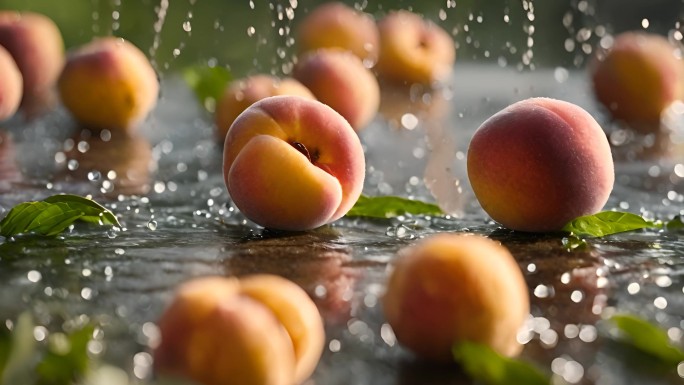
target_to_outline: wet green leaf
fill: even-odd
[[[183,77],[188,86],[192,89],[202,105],[206,107],[209,99],[215,102],[219,100],[227,84],[232,80],[232,76],[229,70],[224,67],[216,66],[212,67],[205,65],[199,65],[186,68],[183,72]]]
[[[361,195],[356,203],[346,215],[351,217],[355,216],[377,218],[390,218],[405,214],[418,215],[429,215],[438,216],[444,214],[438,206],[430,203],[393,196],[388,196],[370,197]]]
[[[42,201],[48,203],[61,203],[66,205],[73,209],[77,209],[83,212],[83,216],[80,220],[98,224],[113,225],[111,226],[122,227],[114,214],[103,206],[91,199],[75,195],[65,194],[50,196]]]
[[[684,361],[684,351],[680,348],[672,344],[666,332],[657,326],[652,324],[647,321],[632,315],[621,314],[614,315],[609,319],[620,331],[620,338],[629,343],[639,350],[659,359],[665,363],[675,366]]]
[[[550,385],[550,378],[544,374],[538,369],[532,365],[520,360],[503,357],[486,345],[469,342],[462,342],[453,347],[452,352],[456,362],[460,364],[469,377],[479,382],[490,385]]]
[[[639,215],[625,212],[609,211],[604,211],[596,214],[578,217],[564,226],[562,230],[578,236],[600,237],[634,230],[652,228],[659,228],[659,226],[653,222],[645,219]]]
[[[92,200],[74,195],[63,195],[50,196],[42,201],[22,203],[14,207],[0,223],[0,236],[9,237],[25,233],[32,233],[45,236],[53,236],[62,232],[77,220],[85,222],[121,227],[115,215],[110,211]]]

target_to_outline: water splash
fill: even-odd
[[[155,69],[159,72],[159,67],[157,61],[157,52],[161,43],[162,31],[164,26],[169,5],[169,0],[160,0],[160,5],[155,8],[157,19],[153,26],[154,31],[155,33],[152,46],[150,47],[149,52],[151,59],[152,64]]]

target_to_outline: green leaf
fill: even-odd
[[[604,211],[596,214],[578,217],[564,226],[562,230],[578,236],[583,236],[600,237],[634,230],[650,228],[659,228],[660,226],[653,222],[645,219],[639,215],[625,212],[609,211]]]
[[[345,215],[351,217],[355,216],[377,218],[390,218],[405,214],[418,215],[430,215],[437,216],[445,214],[437,205],[420,201],[393,196],[388,196],[370,197],[361,195],[350,211]]]
[[[452,352],[455,359],[472,379],[490,385],[550,385],[550,378],[544,374],[538,369],[530,364],[523,361],[504,357],[500,355],[488,346],[481,344],[469,342],[462,342],[453,347]]]
[[[9,359],[12,347],[12,336],[9,330],[4,327],[0,327],[0,379],[2,378],[7,363]]]
[[[67,205],[73,209],[77,209],[83,212],[83,218],[80,220],[95,223],[99,223],[107,225],[111,225],[117,227],[122,227],[114,214],[103,206],[96,202],[90,199],[75,195],[65,194],[58,194],[44,199],[43,202],[50,203],[62,203]]]
[[[684,361],[684,351],[680,348],[672,344],[666,332],[657,326],[652,324],[647,321],[631,315],[621,314],[611,316],[610,320],[618,329],[621,333],[620,337],[631,344],[636,348],[641,351],[661,360],[665,363],[675,366]]]
[[[684,228],[684,222],[682,219],[681,215],[676,215],[673,219],[664,223],[663,227],[668,230],[672,231],[675,230],[679,230]]]
[[[10,352],[3,371],[0,384],[5,385],[28,384],[32,383],[35,375],[34,371],[35,357],[37,349],[37,344],[33,334],[35,324],[30,313],[25,312],[19,315],[12,331],[11,346]]]
[[[0,235],[7,237],[24,232],[26,228],[35,217],[43,210],[50,206],[48,203],[42,202],[26,202],[18,205],[11,209],[7,216],[0,222]]]
[[[78,219],[84,222],[121,227],[115,215],[110,211],[92,200],[74,195],[56,195],[37,202],[24,202],[12,208],[6,217],[0,223],[0,236],[9,237],[24,233],[32,233],[45,236],[53,236],[62,232]]]
[[[212,67],[205,65],[197,65],[185,69],[182,74],[184,79],[190,88],[192,89],[202,105],[206,107],[210,99],[216,102],[219,100],[227,84],[232,80],[232,76],[229,70],[224,67],[216,66]]]
[[[91,341],[94,329],[93,324],[88,324],[80,329],[68,334],[60,333],[51,334],[49,339],[48,350],[44,357],[38,365],[36,371],[39,376],[37,385],[57,385],[72,384],[74,380],[85,376],[89,366],[90,360],[88,356],[87,344]]]

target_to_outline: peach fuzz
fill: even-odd
[[[516,262],[506,248],[485,237],[474,235],[441,234],[427,238],[415,245],[400,250],[399,257],[389,278],[383,301],[384,314],[399,342],[422,358],[437,361],[452,361],[451,349],[456,343],[468,341],[487,345],[502,355],[513,356],[519,353],[523,347],[517,342],[517,334],[529,314],[529,294],[524,278]]]
[[[90,129],[132,130],[146,117],[156,104],[159,91],[159,83],[155,72],[145,54],[133,44],[121,38],[107,37],[96,39],[70,53],[63,71],[59,77],[58,88],[62,102],[77,122]]]
[[[337,49],[322,49],[310,52],[301,57],[294,70],[293,76],[311,90],[318,100],[330,106],[347,120],[356,131],[363,129],[377,114],[380,103],[380,90],[377,80],[371,71],[364,66],[360,59],[349,52]]]
[[[599,53],[589,67],[595,96],[606,108],[615,119],[624,121],[637,129],[648,130],[658,126],[662,112],[674,102],[684,98],[684,63],[681,58],[682,53],[663,36],[641,32],[627,32],[614,37],[613,44],[606,50]]]
[[[223,169],[225,182],[233,202],[246,217],[264,227],[281,230],[300,231],[316,228],[336,220],[345,215],[357,200],[361,192],[365,175],[365,160],[360,140],[347,121],[330,107],[320,102],[295,96],[273,96],[255,103],[239,116],[228,131],[224,145]]]
[[[0,81],[0,121],[6,120],[14,115],[19,107],[22,97],[23,79],[19,70],[12,56],[0,45],[0,73],[2,77],[2,81]]]
[[[574,218],[598,212],[607,202],[614,183],[614,168],[610,147],[605,134],[593,117],[580,107],[568,102],[546,98],[531,98],[511,105],[486,120],[475,133],[470,143],[467,158],[467,173],[474,192],[483,209],[496,221],[509,229],[532,232],[557,231]]]
[[[390,12],[378,22],[378,26],[380,34],[380,54],[375,68],[380,77],[386,80],[401,83],[413,83],[430,84],[446,80],[451,74],[456,56],[455,45],[451,36],[439,26],[410,11],[402,10]]]
[[[180,286],[172,302],[159,321],[161,341],[155,352],[155,371],[159,374],[186,378],[208,385],[252,384],[257,385],[290,385],[300,383],[312,374],[322,351],[325,338],[321,319],[314,304],[304,291],[295,284],[283,278],[261,274],[240,279],[234,278],[212,277],[197,278]]]
[[[297,27],[297,43],[301,53],[312,51],[323,48],[338,48],[349,51],[371,66],[377,61],[379,46],[379,34],[377,26],[371,15],[356,10],[340,2],[328,2],[317,7],[309,13]]]
[[[254,103],[269,96],[288,95],[295,95],[311,99],[315,99],[311,91],[295,79],[289,78],[279,79],[273,76],[265,75],[255,75],[232,82],[227,86],[222,96],[216,105],[215,116],[216,132],[217,140],[223,143],[228,130],[237,116]]]
[[[12,56],[23,77],[23,96],[21,104],[30,108],[34,108],[43,103],[49,103],[53,95],[53,88],[64,63],[64,45],[60,31],[51,19],[41,14],[29,12],[21,13],[14,11],[0,11],[0,43]]]

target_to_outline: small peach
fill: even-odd
[[[325,333],[320,313],[305,291],[298,285],[277,275],[261,275],[249,276],[240,280],[241,293],[255,300],[269,308],[280,322],[288,333],[293,345],[296,363],[294,377],[294,385],[302,382],[312,374],[322,353],[325,341]]]
[[[470,143],[467,158],[467,172],[473,190],[483,209],[496,221],[513,230],[536,232],[557,231],[570,221],[580,216],[596,213],[605,205],[612,190],[614,179],[614,169],[610,147],[604,132],[592,116],[580,107],[571,103],[547,98],[531,98],[511,105],[486,120],[475,133]]]
[[[374,20],[370,15],[354,9],[340,2],[329,2],[319,6],[309,13],[298,26],[297,41],[301,53],[324,48],[337,48],[348,50],[365,62],[373,65],[376,61],[378,56],[379,42],[379,36],[378,29]]]
[[[172,303],[160,319],[161,344],[155,349],[155,370],[159,373],[188,378],[206,385],[291,385],[300,383],[311,375],[320,357],[325,339],[322,322],[316,307],[304,291],[295,284],[283,278],[269,275],[255,275],[243,279],[214,277],[196,279],[181,285]]]
[[[155,72],[145,54],[131,43],[121,38],[108,37],[96,39],[72,52],[59,78],[58,87],[62,102],[77,121],[89,129],[132,130],[141,122],[156,105],[159,89],[159,83]]]
[[[323,103],[295,96],[273,96],[262,100],[252,105],[237,118],[229,130],[225,140],[223,164],[224,180],[233,201],[238,208],[247,218],[264,227],[283,230],[299,231],[313,229],[338,219],[348,212],[360,195],[365,174],[365,159],[359,138],[346,120],[337,112]]]
[[[485,237],[474,235],[441,234],[425,239],[418,244],[400,251],[400,256],[388,281],[383,301],[385,315],[399,342],[424,359],[447,361],[451,359],[451,349],[456,343],[468,341],[485,344],[501,354],[512,357],[523,349],[515,337],[529,313],[529,296],[526,283],[517,263],[505,247]]]
[[[684,99],[684,63],[677,48],[661,36],[642,32],[626,32],[615,37],[610,48],[600,52],[590,67],[591,77],[596,98],[606,107],[615,119],[625,121],[637,129],[647,130],[651,127],[657,127],[662,112],[674,102]]]
[[[279,79],[275,77],[267,75],[255,75],[247,78],[231,82],[224,92],[217,104],[215,112],[216,134],[218,140],[222,143],[225,139],[228,130],[237,116],[254,103],[269,96],[286,95],[295,95],[311,99],[315,99],[311,91],[298,81],[292,78]]]
[[[391,12],[378,22],[378,26],[380,34],[380,54],[375,68],[378,74],[384,79],[400,83],[416,83],[429,84],[446,80],[451,74],[456,56],[454,41],[448,33],[437,25],[410,11],[402,10]]]
[[[50,103],[55,83],[64,64],[64,45],[60,31],[51,19],[41,14],[28,12],[22,13],[14,11],[0,11],[0,43],[12,56],[23,77],[23,91],[22,106],[36,107],[42,103]]]
[[[20,72],[14,60],[7,50],[0,46],[0,73],[2,77],[0,84],[0,122],[13,116],[19,107],[22,97],[23,80]]]
[[[271,312],[258,302],[243,296],[237,296],[229,301],[222,302],[194,329],[190,333],[190,342],[187,347],[186,357],[189,370],[188,377],[205,385],[292,385],[295,360],[292,347],[286,332]]]
[[[347,120],[354,129],[358,131],[365,127],[377,114],[380,102],[380,91],[378,83],[372,72],[364,66],[360,59],[349,52],[338,49],[319,49],[305,54],[296,65],[294,71],[294,77],[311,90],[318,100],[330,106]]]

